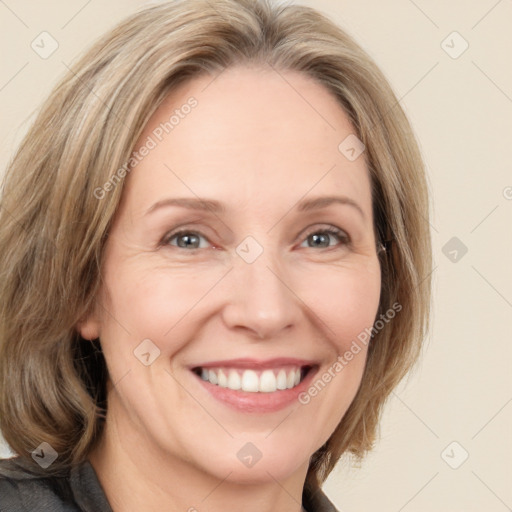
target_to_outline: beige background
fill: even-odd
[[[432,331],[422,362],[415,373],[398,388],[390,400],[383,419],[379,443],[359,469],[344,462],[328,480],[324,489],[341,511],[418,512],[464,511],[499,512],[512,509],[512,335],[512,178],[510,154],[512,127],[512,68],[510,64],[512,4],[510,0],[439,1],[313,0],[295,2],[319,8],[340,23],[376,60],[390,80],[417,133],[427,163],[434,210],[431,220],[435,254],[434,273],[435,293]],[[141,0],[40,0],[0,0],[0,33],[2,52],[0,75],[0,169],[4,169],[26,129],[34,111],[80,51],[127,14],[148,3]],[[48,31],[60,46],[48,59],[42,59],[31,49],[31,42],[43,31]],[[443,247],[454,236],[469,249],[453,263],[453,246]],[[457,58],[450,57],[463,48],[465,39],[470,47]],[[449,467],[459,465],[467,451],[469,458],[456,469]]]

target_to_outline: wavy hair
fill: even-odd
[[[378,316],[399,303],[402,311],[373,336],[369,344],[365,369],[356,397],[330,438],[311,458],[305,485],[319,489],[343,453],[352,454],[359,460],[374,445],[382,407],[391,392],[418,359],[429,324],[431,251],[427,181],[419,148],[408,121],[387,80],[370,57],[349,35],[318,11],[304,6],[275,4],[266,0],[191,0],[178,0],[148,7],[126,19],[95,43],[72,67],[46,100],[8,167],[3,180],[0,213],[0,428],[11,449],[25,459],[42,441],[48,442],[60,455],[48,469],[38,471],[58,476],[86,459],[100,437],[105,422],[107,369],[98,340],[82,340],[75,326],[92,308],[100,285],[105,243],[123,191],[123,182],[99,200],[96,193],[129,159],[139,135],[164,98],[179,84],[203,74],[215,75],[227,67],[243,64],[266,64],[278,71],[295,70],[314,79],[336,96],[365,146],[364,156],[371,176],[375,231],[386,250],[380,253],[382,285]]]

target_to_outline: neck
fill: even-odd
[[[89,458],[109,502],[113,512],[141,512],[157,510],[165,510],[171,512],[223,512],[227,509],[249,512],[298,512],[305,511],[302,507],[302,493],[308,466],[307,462],[300,467],[298,471],[285,480],[280,482],[270,476],[268,480],[255,482],[237,481],[231,473],[221,476],[212,474],[190,461],[184,460],[166,452],[143,435],[131,424],[124,422],[117,422],[109,404],[109,410],[101,440],[91,454]]]

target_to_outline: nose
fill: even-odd
[[[277,337],[297,324],[300,316],[301,308],[301,302],[298,296],[294,293],[293,286],[290,282],[289,274],[283,266],[278,264],[275,258],[267,257],[265,251],[255,262],[247,263],[241,258],[235,258],[234,267],[230,274],[230,286],[223,310],[223,319],[228,328],[249,331],[252,336],[262,339]]]

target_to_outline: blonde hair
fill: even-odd
[[[13,451],[25,458],[43,441],[48,442],[60,456],[43,474],[59,474],[87,458],[102,432],[105,420],[107,371],[98,341],[82,340],[75,325],[92,307],[101,283],[101,270],[106,239],[122,194],[123,182],[99,200],[96,192],[128,161],[138,138],[153,112],[175,86],[202,74],[216,74],[226,67],[242,64],[268,64],[275,69],[299,71],[316,80],[336,96],[366,148],[364,152],[371,178],[376,237],[388,248],[380,254],[382,289],[378,316],[399,303],[402,311],[373,336],[368,347],[367,363],[358,393],[330,439],[312,456],[305,485],[319,488],[344,452],[361,459],[374,442],[382,406],[394,388],[418,358],[429,321],[431,252],[427,187],[422,159],[407,119],[389,85],[373,61],[346,33],[314,9],[295,5],[274,5],[268,0],[215,0],[215,6],[204,0],[179,0],[147,8],[131,16],[102,38],[73,66],[73,70],[55,87],[20,146],[4,177],[0,215],[0,429]]]

